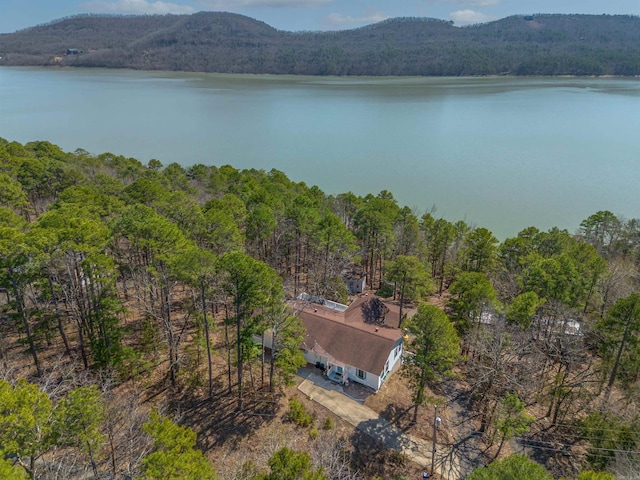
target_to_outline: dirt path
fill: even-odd
[[[298,387],[299,390],[315,401],[374,439],[379,441],[389,447],[399,451],[416,463],[430,470],[432,451],[432,442],[416,438],[406,434],[379,416],[376,412],[343,394],[341,387],[314,373],[309,373]],[[435,471],[443,478],[450,480],[457,480],[463,478],[457,454],[444,445],[437,445]]]

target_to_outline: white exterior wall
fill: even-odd
[[[350,381],[359,383],[369,387],[377,391],[380,385],[380,378],[379,376],[369,372],[365,372],[365,377],[366,378],[362,379],[357,376],[357,368],[350,366],[345,366],[345,378],[348,378]]]
[[[387,369],[381,372],[380,378],[380,382],[379,389],[382,384],[388,377],[394,369],[400,365],[402,360],[403,345],[402,341],[394,347],[394,349],[390,353],[387,359],[386,366],[387,364]]]
[[[370,372],[365,372],[365,379],[362,379],[357,376],[357,369],[354,367],[349,365],[343,364],[343,378],[365,385],[377,391],[381,385],[380,376]],[[327,367],[330,363],[327,357],[316,353],[312,351],[305,351],[304,356],[307,362],[313,365],[319,362]],[[330,362],[334,365],[338,363]]]
[[[326,356],[323,356],[312,351],[309,351],[305,350],[304,353],[304,357],[308,363],[313,364],[311,365],[316,365],[317,362],[324,364],[326,368],[327,362],[328,360]]]
[[[402,362],[403,343],[399,342],[390,353],[387,359],[387,370],[377,374],[370,372],[366,372],[364,380],[357,376],[357,368],[346,364],[340,364],[338,361],[330,363],[343,366],[343,378],[365,385],[377,391],[388,377]],[[312,365],[320,363],[327,367],[330,362],[327,356],[322,355],[310,350],[304,350],[304,357],[306,361]],[[265,347],[270,348],[272,339],[270,333],[265,333]],[[253,337],[257,343],[261,343],[261,337]]]

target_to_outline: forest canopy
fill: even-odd
[[[635,476],[640,470],[640,419],[636,410],[640,372],[640,219],[624,219],[604,209],[581,221],[578,232],[530,227],[500,243],[488,229],[400,206],[391,192],[327,195],[317,187],[295,182],[278,170],[239,170],[231,166],[163,164],[154,158],[145,165],[136,159],[110,153],[66,152],[46,140],[22,144],[0,138],[0,471],[15,478],[79,478],[107,476],[122,478],[275,478],[289,461],[304,478],[374,478],[386,462],[368,463],[341,439],[315,427],[316,419],[292,400],[287,418],[314,441],[334,442],[302,453],[280,442],[261,461],[244,456],[242,466],[215,452],[249,437],[276,416],[299,367],[306,364],[299,348],[305,332],[297,316],[286,308],[285,300],[303,293],[347,304],[351,298],[344,281],[350,274],[365,276],[369,291],[397,302],[401,311],[418,310],[406,323],[408,360],[403,368],[414,419],[424,419],[430,402],[462,402],[461,414],[474,433],[464,440],[483,442],[473,467],[520,447],[528,455],[497,464],[494,468],[528,468],[532,458],[556,477],[576,478],[583,469]],[[268,355],[255,340],[268,331],[278,340]],[[336,454],[330,458],[314,456],[314,450]]]

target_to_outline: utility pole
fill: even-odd
[[[437,416],[437,412],[438,406],[434,404],[434,410],[433,433],[432,457],[431,462],[431,475],[434,475],[437,438],[437,429],[441,423],[441,418]]]

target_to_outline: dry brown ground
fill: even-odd
[[[406,433],[415,437],[433,441],[434,435],[433,427],[435,414],[441,419],[441,424],[436,433],[436,442],[440,446],[436,461],[448,452],[454,452],[463,463],[462,468],[468,472],[475,466],[484,464],[489,457],[486,445],[474,433],[477,427],[468,409],[465,384],[460,381],[452,381],[439,386],[437,390],[426,389],[428,403],[418,408],[417,420],[414,424],[414,407],[412,403],[412,396],[407,380],[400,371],[391,376],[378,393],[367,398],[366,405]],[[438,405],[437,414],[434,407],[434,403]]]
[[[236,392],[227,393],[225,364],[218,364],[219,372],[214,390],[221,392],[210,400],[202,400],[205,396],[201,387],[184,391],[182,396],[170,402],[172,409],[180,408],[182,422],[198,432],[198,445],[214,462],[223,480],[235,478],[234,475],[248,459],[258,468],[265,469],[270,455],[282,446],[310,452],[320,448],[331,448],[341,441],[349,455],[351,468],[358,471],[363,479],[384,479],[421,478],[422,468],[405,457],[387,448],[358,430],[297,390],[297,385],[285,388],[275,400],[271,395],[259,391],[246,395],[247,405],[241,414],[236,413]],[[306,428],[297,427],[287,419],[288,400],[295,397],[315,419],[312,427]],[[322,427],[330,416],[333,427],[328,431]]]
[[[247,394],[244,410],[238,414],[235,387],[229,394],[223,341],[224,326],[219,318],[212,333],[212,344],[217,354],[214,358],[214,396],[208,400],[204,386],[206,382],[206,352],[186,354],[193,345],[194,332],[192,328],[182,332],[181,355],[189,360],[182,363],[177,388],[172,388],[168,383],[166,353],[162,348],[146,355],[151,367],[135,379],[129,379],[116,390],[125,396],[132,388],[141,393],[142,400],[147,409],[158,409],[194,429],[198,435],[198,445],[213,461],[223,480],[234,478],[237,471],[245,462],[250,461],[258,468],[266,468],[267,458],[281,446],[307,451],[342,439],[351,456],[351,467],[357,470],[364,479],[382,479],[421,478],[422,467],[409,461],[406,457],[385,447],[301,394],[295,386],[283,389],[277,397],[260,390],[260,366],[253,366],[254,391]],[[423,438],[430,438],[431,409],[420,408],[417,425],[412,425],[411,394],[399,372],[395,372],[380,392],[368,398],[367,405],[410,434]],[[0,374],[36,379],[31,357],[25,347],[18,342],[22,337],[13,323],[5,319],[2,324],[4,349],[0,364]],[[56,371],[59,380],[73,369],[79,375],[83,374],[78,349],[74,349],[71,358],[63,355],[62,340],[54,333],[49,344],[40,342],[38,352],[43,371]],[[308,428],[300,428],[287,421],[288,399],[296,397],[316,419],[317,438],[312,438]],[[123,321],[128,330],[124,343],[136,349],[141,349],[142,315],[129,305]],[[71,346],[77,346],[74,324],[66,323],[65,327]],[[180,302],[174,304],[177,330],[181,329]],[[330,430],[322,429],[327,417],[331,417],[334,427]],[[235,371],[231,380],[235,381]]]
[[[384,418],[398,427],[406,433],[413,435],[417,437],[431,440],[432,435],[433,415],[433,407],[424,406],[418,409],[417,423],[413,423],[414,410],[411,399],[412,394],[407,385],[407,381],[403,376],[401,371],[396,371],[389,378],[382,387],[377,394],[369,396],[365,401],[365,405],[381,415]],[[432,392],[428,391],[426,395],[435,397]]]
[[[137,390],[141,391],[147,409],[159,408],[198,432],[198,445],[213,461],[223,480],[239,479],[234,475],[245,462],[250,461],[258,468],[265,469],[268,457],[281,446],[312,452],[342,438],[351,456],[351,465],[366,479],[380,478],[385,480],[421,478],[422,468],[396,452],[389,450],[300,393],[295,386],[286,388],[276,397],[260,390],[260,369],[254,365],[254,392],[247,394],[245,408],[238,414],[235,389],[229,395],[223,342],[224,328],[219,318],[211,336],[214,347],[214,397],[207,400],[204,385],[206,378],[206,353],[189,354],[190,361],[182,364],[177,389],[169,387],[164,350],[157,351],[152,367],[135,381]],[[451,381],[426,394],[442,401],[438,410],[443,425],[438,432],[438,443],[448,445],[466,458],[470,465],[476,465],[492,457],[494,451],[473,435],[476,429],[465,393],[467,388],[462,381]],[[366,405],[409,435],[432,440],[434,407],[430,405],[419,407],[417,421],[413,423],[412,396],[406,379],[398,372],[394,372],[379,392],[367,398]],[[33,378],[34,370],[29,352],[17,341],[22,337],[13,323],[5,318],[1,326],[4,333],[0,355],[0,377],[10,372],[13,376]],[[51,345],[41,342],[39,354],[44,370],[51,370],[55,365],[61,372],[64,366],[81,365],[78,352],[74,350],[74,359],[62,356],[62,341],[54,334]],[[296,397],[315,417],[316,439],[312,438],[308,428],[300,428],[287,421],[288,399]],[[129,310],[125,321],[129,331],[125,340],[131,346],[138,349],[142,326],[141,315]],[[194,330],[185,331],[180,351],[183,356],[193,344]],[[67,322],[66,327],[72,345],[76,345],[72,325]],[[442,307],[446,299],[435,295],[429,302]],[[334,427],[330,430],[322,430],[327,417],[331,417]],[[130,380],[119,389],[125,395],[134,382]],[[506,444],[502,455],[510,453],[511,446]]]

